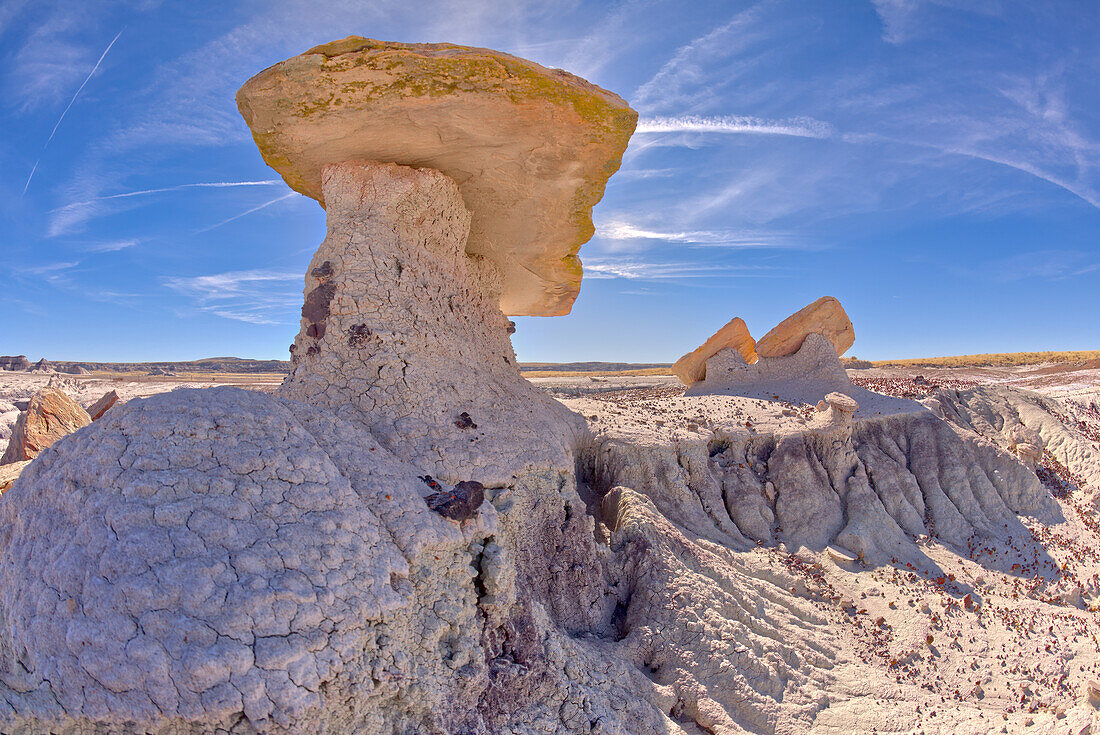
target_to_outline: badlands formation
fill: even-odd
[[[622,100],[571,75],[489,50],[348,38],[278,64],[245,83],[237,100],[266,161],[328,212],[328,234],[308,268],[292,372],[274,394],[230,387],[190,389],[75,405],[78,429],[41,446],[0,502],[0,733],[882,733],[1095,732],[1100,690],[1100,519],[1100,414],[1094,405],[999,385],[949,387],[886,376],[851,379],[839,362],[855,333],[838,301],[825,297],[782,322],[757,343],[736,319],[674,368],[681,380],[543,390],[520,377],[506,315],[567,312],[581,282],[577,250],[591,234],[590,212],[618,165],[637,118]],[[45,390],[18,410],[21,436],[65,400]],[[70,393],[91,383],[81,376],[54,382]]]

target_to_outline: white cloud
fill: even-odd
[[[920,4],[920,0],[872,0],[876,11],[883,24],[883,37],[888,43],[899,44],[905,41],[913,31],[914,17]]]
[[[941,149],[947,152],[962,155],[995,163],[1022,171],[1067,191],[1094,207],[1100,210],[1100,193],[1094,188],[1080,181],[1070,181],[1029,161],[1019,160],[988,153],[978,150],[969,150],[959,147],[945,146]]]
[[[767,248],[790,247],[795,244],[788,236],[776,233],[761,233],[726,230],[681,230],[665,231],[652,229],[620,220],[613,220],[597,225],[596,236],[602,239],[616,241],[651,240],[680,243],[687,245],[735,248]]]
[[[729,84],[757,65],[757,59],[735,59],[757,45],[765,45],[774,39],[781,26],[778,20],[768,24],[760,23],[762,11],[769,3],[765,2],[753,6],[739,13],[726,23],[678,48],[654,76],[635,90],[631,101],[639,109],[647,112],[672,109],[688,110],[720,101],[721,96],[714,81],[715,68],[720,68],[723,84]]]
[[[1026,279],[1037,279],[1049,281],[1058,281],[1094,273],[1100,272],[1100,258],[1097,254],[1078,251],[1049,249],[1016,254],[995,263],[975,274],[981,277],[991,276],[1001,281],[1014,281]]]
[[[121,30],[107,46],[83,81],[79,86],[58,118],[42,148],[43,153],[55,136],[57,131],[69,110],[75,102],[84,88],[100,66],[107,54],[121,35]],[[25,195],[42,158],[38,158],[34,163],[25,182],[22,192]]]
[[[45,264],[37,266],[31,266],[20,268],[22,272],[35,275],[43,275],[68,270],[79,265],[81,261],[65,261]]]
[[[739,133],[781,135],[811,138],[827,138],[833,136],[833,129],[830,124],[807,117],[800,117],[781,120],[769,120],[755,117],[739,116],[704,117],[691,115],[672,117],[657,117],[640,119],[635,133],[674,133],[689,132],[735,134]]]
[[[1000,12],[1001,4],[998,0],[871,0],[883,24],[883,37],[888,43],[899,45],[915,38],[932,32],[932,22],[927,12],[930,8],[937,7],[986,15],[995,15]]]
[[[38,22],[27,36],[22,46],[9,62],[8,81],[16,99],[20,99],[24,110],[61,102],[68,91],[77,85],[94,57],[95,50],[75,37],[91,22],[92,9],[87,4],[64,3],[53,6],[44,19],[38,20],[31,14],[31,23]]]
[[[254,269],[191,277],[170,277],[162,280],[166,286],[190,298],[197,309],[225,318],[261,325],[279,325],[293,323],[293,310],[301,304],[300,290],[302,282],[302,274],[263,269]]]
[[[85,248],[88,252],[100,253],[115,252],[131,248],[141,243],[141,239],[127,239],[108,241],[90,245]]]
[[[584,277],[592,279],[667,280],[739,277],[774,277],[778,275],[774,269],[760,266],[736,266],[704,262],[656,262],[622,259],[585,258],[583,263]]]
[[[571,72],[588,79],[595,77],[613,60],[636,49],[639,45],[646,44],[649,33],[652,29],[646,26],[645,19],[649,17],[647,9],[655,4],[655,0],[626,0],[596,23],[584,36],[574,42],[572,50],[561,59],[561,67]]]
[[[123,32],[119,32],[107,46],[83,81],[79,86],[58,118],[42,148],[43,153],[55,136],[57,131],[68,112],[92,77],[98,69],[106,56]],[[22,193],[25,194],[37,169],[41,159],[39,158],[32,167],[25,182]]]
[[[14,19],[16,19],[29,4],[29,0],[8,0],[0,5],[0,35],[7,31]]]

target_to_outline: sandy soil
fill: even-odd
[[[625,426],[645,427],[645,432],[672,439],[679,432],[706,432],[725,423],[751,421],[763,431],[796,429],[812,419],[812,406],[734,397],[711,397],[674,400],[684,392],[680,380],[668,375],[622,375],[603,373],[560,377],[532,377],[528,380],[587,417],[595,430],[620,422]],[[870,395],[871,390],[901,398],[922,398],[938,387],[963,388],[995,383],[1030,390],[1084,407],[1100,402],[1100,366],[1088,364],[1083,368],[1062,363],[1018,367],[950,368],[877,368],[847,371],[857,386],[870,390],[855,396],[862,406],[858,417],[908,410],[904,403]],[[170,376],[136,375],[132,373],[96,373],[90,376],[0,371],[0,453],[5,445],[10,427],[23,403],[52,380],[85,407],[110,390],[117,391],[122,402],[184,387],[209,387],[223,384],[269,392],[278,387],[284,376],[279,373],[187,373]],[[674,399],[669,404],[673,420],[649,417],[655,397]],[[605,409],[609,402],[638,404],[632,414]],[[571,400],[590,396],[594,402]]]
[[[1042,518],[1023,518],[1023,530],[995,548],[975,545],[964,553],[927,536],[918,543],[927,563],[919,566],[904,561],[873,567],[829,551],[759,547],[745,551],[746,564],[770,566],[803,580],[790,594],[811,601],[844,643],[832,674],[833,706],[817,716],[815,732],[848,732],[856,720],[864,731],[897,732],[896,723],[917,720],[931,732],[1087,732],[1100,726],[1089,696],[1100,702],[1100,534],[1095,491],[1085,492],[1079,479],[1059,464],[1046,462],[1037,471],[1057,502],[1057,514]],[[586,418],[593,432],[643,446],[669,446],[734,427],[778,435],[810,429],[823,416],[813,405],[728,396],[684,397],[684,386],[670,376],[600,376],[538,377],[531,381]],[[1100,368],[1042,365],[998,368],[880,368],[849,371],[860,410],[857,418],[920,410],[919,400],[941,387],[959,389],[992,383],[1026,389],[1065,401],[1084,432],[1100,435]],[[129,375],[57,376],[0,372],[0,401],[16,405],[53,380],[84,405],[113,389],[125,400],[178,388],[229,384],[269,392],[279,384],[282,375],[205,375],[141,377]],[[922,693],[905,717],[895,708],[915,690]],[[894,711],[867,709],[867,699],[881,696]]]

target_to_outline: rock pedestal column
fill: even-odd
[[[354,161],[326,166],[321,177],[329,229],[307,272],[300,333],[292,347],[293,370],[279,390],[283,397],[328,407],[344,417],[367,425],[379,441],[404,459],[447,482],[472,479],[487,483],[507,483],[516,472],[539,467],[566,469],[569,465],[568,448],[583,421],[521,377],[510,341],[510,323],[497,306],[499,277],[493,264],[464,252],[471,219],[456,184],[440,171],[366,161]]]

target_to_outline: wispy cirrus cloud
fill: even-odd
[[[1019,170],[1060,188],[1074,195],[1095,208],[1100,209],[1100,191],[1079,178],[1078,180],[1070,180],[1063,177],[1045,167],[1028,160],[1017,159],[983,151],[976,148],[970,149],[948,145],[941,148],[943,151],[991,162]]]
[[[982,115],[932,113],[921,109],[920,100],[909,100],[904,111],[899,110],[880,131],[845,133],[839,138],[854,145],[879,144],[924,148],[945,154],[983,161],[1014,169],[1066,191],[1100,210],[1100,142],[1089,137],[1073,114],[1065,96],[1064,83],[1048,73],[1026,78],[1003,78],[995,80],[1000,98],[1011,103],[1009,107],[996,107]]]
[[[95,243],[87,245],[84,249],[88,252],[95,253],[101,253],[116,252],[134,247],[140,244],[143,240],[135,238],[127,239],[113,240]]]
[[[741,266],[701,261],[679,262],[657,262],[648,260],[595,258],[587,257],[583,261],[584,277],[594,279],[661,280],[669,280],[744,277],[748,278],[767,277],[782,277],[778,270],[767,266]]]
[[[660,230],[638,225],[622,220],[613,220],[597,225],[596,236],[604,240],[621,241],[650,240],[678,243],[690,246],[731,248],[738,249],[758,248],[762,249],[795,247],[798,243],[788,235],[776,233],[762,233],[727,230]]]
[[[270,186],[277,186],[285,183],[280,179],[270,179],[266,180],[227,182],[210,182],[188,183],[158,188],[148,189],[105,195],[81,202],[74,202],[71,206],[115,199],[136,197],[168,192],[178,191],[193,188],[224,188]]]
[[[40,284],[47,284],[53,287],[71,288],[73,283],[73,277],[83,262],[79,260],[44,262],[36,265],[18,265],[10,268],[10,273],[23,282],[30,282]]]
[[[293,322],[294,312],[301,302],[300,288],[302,281],[302,274],[268,269],[252,269],[189,277],[167,277],[162,280],[164,285],[189,298],[197,309],[223,318],[261,325],[289,324]]]
[[[981,275],[990,274],[997,280],[1007,282],[1028,279],[1036,279],[1048,281],[1061,281],[1093,273],[1100,272],[1100,257],[1095,253],[1071,250],[1047,249],[1017,254],[989,264],[981,271]]]
[[[81,37],[81,31],[89,25],[96,13],[88,3],[57,4],[53,5],[16,2],[0,4],[0,20],[7,25],[20,15],[32,25],[18,50],[8,61],[7,66],[13,73],[8,76],[7,88],[23,111],[62,102],[67,94],[82,78],[95,52]]]
[[[704,133],[781,135],[821,139],[831,137],[834,132],[833,126],[828,123],[806,117],[800,117],[777,120],[771,120],[747,116],[729,116],[707,117],[692,115],[679,116],[643,118],[639,122],[635,133],[682,133],[687,132]]]
[[[648,113],[673,110],[695,113],[727,102],[724,90],[744,77],[753,73],[775,52],[771,47],[793,21],[780,17],[768,17],[768,12],[776,3],[766,1],[757,3],[738,13],[724,23],[680,46],[652,77],[637,88],[630,99],[638,109]],[[720,76],[714,73],[720,69]]]
[[[995,15],[1002,9],[999,0],[872,0],[873,5],[883,24],[883,38],[889,43],[898,45],[932,31],[933,24],[929,16],[929,11],[938,7],[959,10],[986,15]]]
[[[55,262],[31,266],[20,267],[18,271],[33,275],[45,275],[69,270],[81,264],[80,261],[63,261],[61,262]]]

